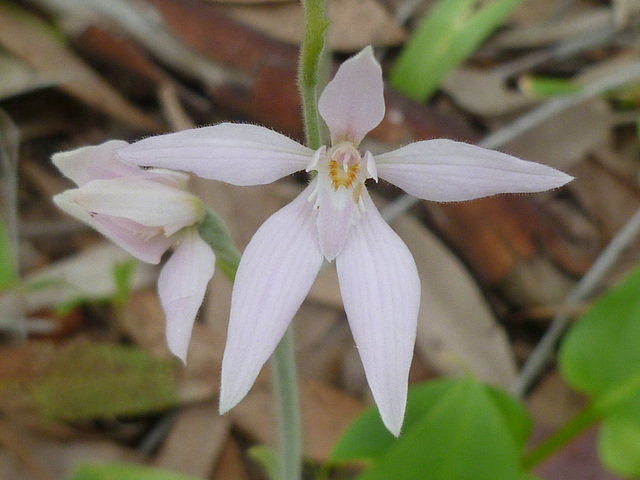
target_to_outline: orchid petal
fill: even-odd
[[[122,159],[138,165],[190,171],[204,178],[222,181],[240,186],[266,184],[293,173],[306,168],[314,154],[312,150],[274,131],[256,125],[223,123],[218,125],[182,131],[170,134],[150,137],[120,149],[117,153]]]
[[[56,195],[53,199],[57,206],[69,214],[98,231],[136,258],[148,263],[157,264],[166,250],[170,247],[174,240],[163,235],[159,235],[148,238],[143,238],[136,233],[136,229],[127,228],[120,223],[105,215],[91,214],[78,204],[75,197],[78,189],[72,189]]]
[[[257,231],[242,255],[233,288],[228,334],[222,365],[220,401],[220,412],[224,413],[235,406],[246,395],[263,365],[273,352],[308,292],[321,266],[323,258],[318,248],[318,240],[312,207],[307,200],[310,193],[309,187],[292,202],[271,216]]]
[[[407,247],[381,216],[365,190],[362,195],[366,210],[354,226],[342,252],[335,260],[345,311],[364,367],[368,382],[385,426],[395,435],[399,435],[405,411],[408,382],[408,374],[413,354],[420,301],[420,283],[415,263]]]
[[[356,211],[357,205],[353,200],[353,195],[351,191],[342,187],[334,192],[329,185],[324,182],[318,187],[317,212],[318,213],[316,222],[318,231],[320,249],[325,258],[331,263],[341,251],[347,238]]]
[[[460,142],[443,139],[438,139],[413,143],[391,152],[375,156],[379,176],[409,193],[422,199],[442,202],[453,201],[463,201],[503,193],[527,193],[544,191],[559,187],[570,181],[572,177],[548,166],[522,160],[507,154]]]
[[[330,131],[333,144],[348,140],[357,146],[368,132],[374,128],[382,121],[385,111],[383,78],[381,66],[374,57],[372,47],[368,46],[341,65],[333,79],[326,86],[319,100],[318,106],[320,114],[326,123]]]
[[[171,256],[162,269],[158,279],[158,291],[160,299],[166,318],[166,338],[168,346],[171,352],[185,362],[193,326],[196,316],[204,297],[208,283],[213,275],[215,266],[215,256],[208,244],[201,239],[194,228],[184,236]]]
[[[114,155],[115,150],[128,146],[127,142],[119,140],[111,140],[100,145],[83,147],[70,151],[56,153],[52,157],[52,162],[64,175],[80,186],[97,179],[112,179],[121,177],[154,179],[176,187],[185,184],[188,176],[181,172],[152,170],[144,170],[137,165],[129,164],[121,160]]]
[[[109,180],[95,180],[86,184],[75,191],[75,201],[87,211],[117,217],[125,218],[146,226],[162,227],[167,237],[182,228],[195,224],[202,218],[204,211],[202,204],[197,197],[182,189],[170,187],[149,180],[132,178],[120,178]]]

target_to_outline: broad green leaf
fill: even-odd
[[[196,477],[145,466],[139,465],[120,463],[111,463],[102,465],[86,463],[79,466],[69,480],[198,480]]]
[[[602,420],[599,442],[599,454],[604,464],[616,473],[631,477],[640,476],[640,267],[636,267],[624,281],[602,296],[566,335],[559,353],[559,364],[561,371],[571,386],[592,396],[592,408]]]
[[[482,7],[477,0],[439,0],[416,29],[402,51],[389,77],[389,83],[396,90],[417,101],[425,101],[435,92],[445,77],[475,51],[488,36],[494,31],[522,0],[496,0]]]
[[[76,421],[153,413],[175,406],[179,400],[175,380],[175,367],[173,363],[157,360],[142,349],[113,344],[83,342],[61,352],[49,373],[42,381],[33,386],[33,397],[41,412],[47,417],[68,421]]]
[[[367,411],[340,439],[331,457],[331,462],[343,462],[353,460],[370,463],[372,467],[359,478],[369,480],[394,478],[399,480],[425,478],[427,471],[429,480],[486,480],[522,480],[531,478],[520,467],[520,456],[530,425],[526,412],[518,402],[504,393],[470,379],[457,380],[443,379],[412,388],[409,394],[406,421],[401,435],[397,440],[386,432],[376,412]]]
[[[570,385],[578,390],[595,395],[604,395],[640,373],[640,267],[637,268],[620,284],[599,298],[593,307],[581,317],[567,334],[561,346],[559,354],[559,366]]]

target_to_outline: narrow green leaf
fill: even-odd
[[[401,435],[397,440],[386,431],[376,411],[371,410],[362,415],[339,440],[331,456],[331,461],[335,463],[357,460],[373,466],[359,478],[366,480],[387,478],[402,479],[425,478],[425,472],[429,472],[429,480],[449,480],[482,479],[521,480],[531,478],[520,468],[519,459],[530,425],[525,409],[514,399],[504,393],[470,379],[457,380],[443,379],[410,389],[405,424]]]
[[[88,463],[79,465],[69,480],[200,480],[195,477],[183,474],[140,465],[120,463],[111,463],[102,465]]]
[[[9,236],[4,223],[0,217],[0,290],[4,289],[17,283],[18,278],[12,242]]]
[[[519,87],[526,95],[543,98],[571,95],[579,92],[583,88],[570,79],[530,76],[526,76],[519,80]]]
[[[61,352],[50,372],[43,380],[33,387],[33,397],[42,414],[47,417],[68,421],[76,421],[153,413],[175,406],[178,402],[178,395],[175,380],[175,365],[171,362],[157,360],[142,349],[107,343],[86,343],[77,344]]]
[[[0,289],[6,288],[16,283],[19,279],[18,273],[17,250],[18,245],[17,220],[17,179],[18,173],[17,169],[19,140],[19,132],[13,121],[4,111],[0,109]]]
[[[116,290],[113,297],[113,302],[118,306],[123,307],[130,298],[132,290],[132,281],[136,266],[137,266],[137,262],[133,260],[128,260],[130,261],[116,262],[113,267]]]
[[[479,8],[477,0],[439,0],[416,29],[402,51],[390,74],[389,82],[392,87],[415,101],[425,101],[433,94],[446,76],[476,50],[482,43],[523,0],[499,0]]]
[[[578,321],[565,337],[559,352],[559,366],[562,373],[572,387],[592,396],[592,409],[603,419],[599,439],[599,454],[604,464],[616,473],[630,477],[640,477],[640,265],[627,276],[625,280],[598,299],[594,306]]]

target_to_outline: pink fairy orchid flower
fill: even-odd
[[[61,172],[77,184],[79,188],[64,191],[54,197],[54,202],[67,213],[88,224],[135,257],[147,263],[158,264],[163,254],[174,245],[176,249],[163,267],[158,279],[158,292],[166,318],[166,337],[170,352],[185,361],[194,321],[205,294],[206,287],[214,272],[215,255],[198,234],[196,225],[205,215],[204,207],[198,198],[186,191],[187,174],[179,172],[156,169],[143,169],[136,165],[126,163],[114,155],[114,150],[126,146],[128,142],[113,140],[97,146],[86,147],[53,155],[52,160]]]
[[[202,177],[240,185],[266,184],[300,170],[317,172],[307,189],[294,201],[274,214],[258,229],[241,258],[233,290],[228,335],[222,366],[220,412],[230,410],[246,395],[264,363],[269,358],[310,289],[324,259],[335,261],[346,314],[375,400],[385,426],[396,436],[402,427],[420,300],[420,283],[415,263],[406,246],[379,214],[365,186],[365,180],[383,178],[419,198],[443,202],[468,200],[493,194],[543,191],[563,186],[571,177],[547,166],[529,162],[502,153],[448,140],[421,141],[375,157],[368,150],[363,154],[357,149],[364,136],[381,122],[385,112],[382,71],[369,46],[355,56],[343,63],[320,97],[318,110],[330,130],[332,145],[314,151],[278,133],[259,126],[227,123],[148,138],[116,151],[121,158],[138,165],[188,170]]]

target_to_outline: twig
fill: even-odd
[[[640,208],[600,254],[589,270],[569,294],[564,303],[568,307],[573,307],[590,297],[598,288],[603,277],[617,261],[628,246],[640,233]],[[524,365],[510,389],[511,393],[516,396],[523,396],[544,367],[551,352],[567,326],[570,317],[561,313],[555,317],[552,323]]]

